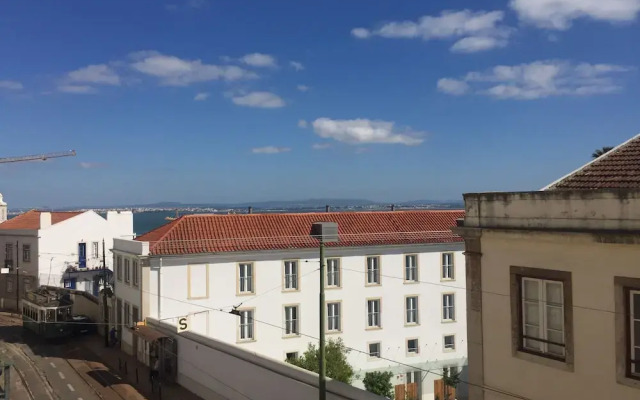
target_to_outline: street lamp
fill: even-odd
[[[324,311],[325,295],[324,291],[325,273],[325,268],[324,249],[325,243],[339,242],[338,231],[338,224],[334,222],[317,222],[312,224],[311,231],[311,236],[319,241],[320,275],[319,314],[320,321],[319,336],[320,340],[319,347],[319,400],[326,400],[326,373],[325,350],[325,324]]]

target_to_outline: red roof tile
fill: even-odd
[[[40,215],[43,211],[31,210],[30,211],[23,213],[0,224],[0,230],[35,230],[40,229]],[[84,212],[51,212],[52,225],[56,224],[83,213]]]
[[[270,250],[318,247],[318,242],[310,236],[311,225],[316,222],[338,222],[340,241],[336,243],[329,243],[328,246],[359,246],[461,242],[461,238],[453,234],[450,229],[456,225],[456,219],[464,218],[464,210],[421,210],[415,211],[364,212],[300,213],[225,215],[200,214],[186,215],[136,238],[136,240],[150,242],[150,253],[167,255],[262,250]]]
[[[582,189],[586,190],[593,189],[640,189],[640,134],[606,153],[602,156],[548,186],[543,190],[563,190]]]

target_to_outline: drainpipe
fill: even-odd
[[[159,260],[158,277],[158,319],[162,319],[161,312],[161,277],[162,263],[162,259],[161,256]]]

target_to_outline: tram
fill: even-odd
[[[65,338],[71,336],[72,332],[72,324],[70,324],[73,303],[68,297],[45,289],[38,289],[26,294],[26,298],[22,299],[22,310],[23,328],[33,332],[39,336],[46,339],[52,339]]]

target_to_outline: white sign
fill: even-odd
[[[189,315],[187,316],[179,317],[178,319],[177,328],[177,332],[180,333],[185,332],[190,330],[190,317]]]

